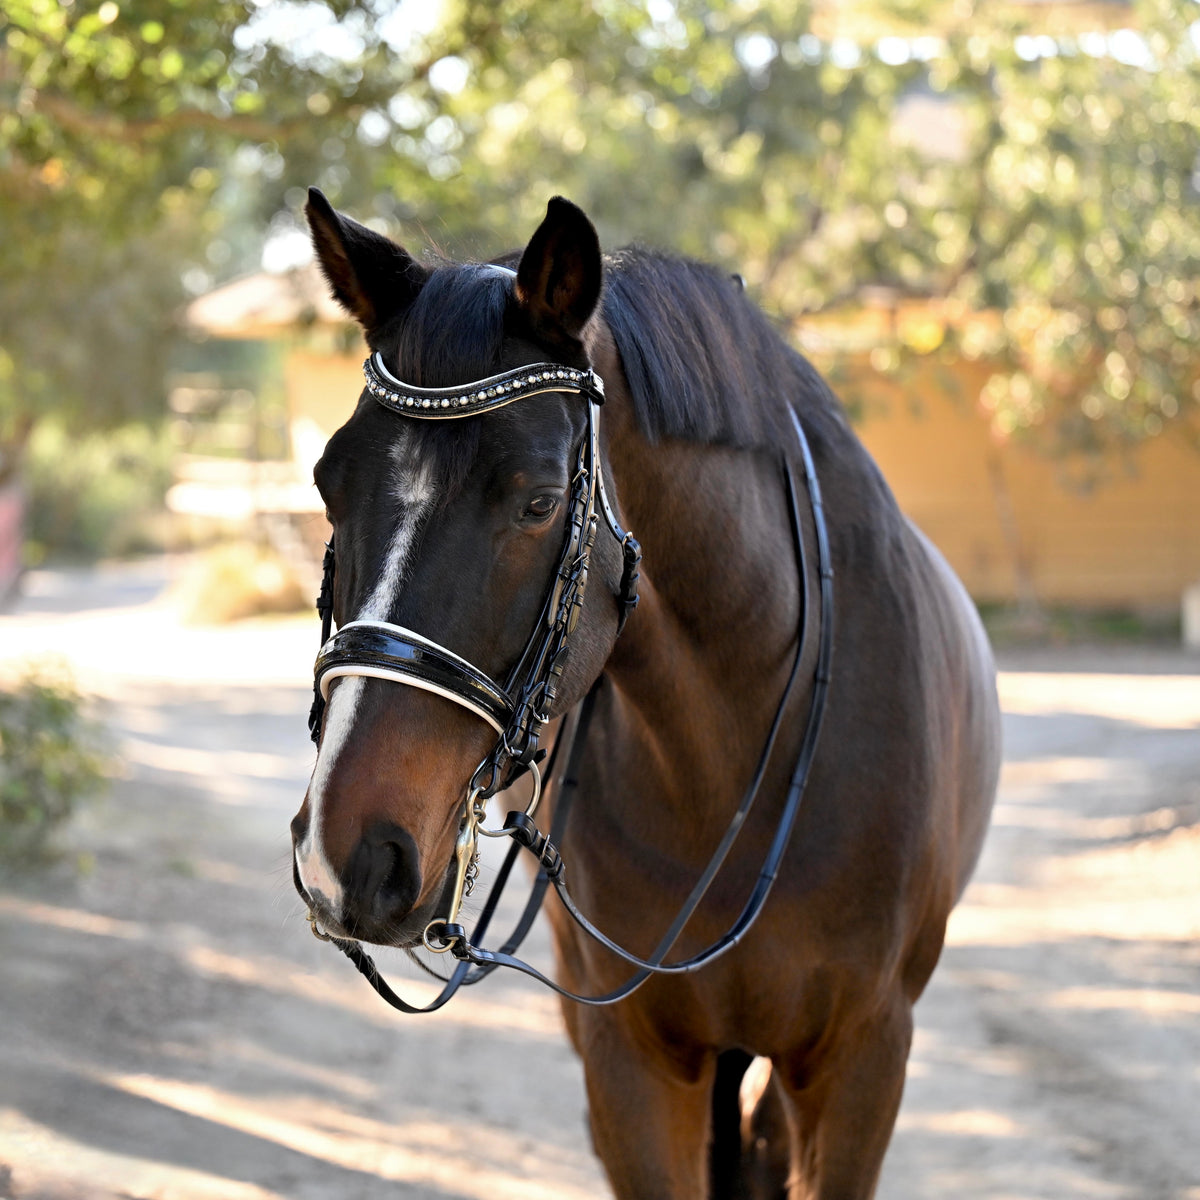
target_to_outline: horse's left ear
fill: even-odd
[[[546,216],[523,253],[517,273],[516,296],[539,340],[554,343],[579,344],[585,326],[595,310],[600,297],[602,281],[601,253],[597,233],[582,210],[561,196],[549,201]]]

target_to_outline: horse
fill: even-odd
[[[548,903],[558,988],[583,998],[623,994],[619,1004],[562,1003],[566,1031],[584,1066],[591,1140],[618,1200],[751,1196],[861,1200],[873,1195],[901,1100],[917,1002],[940,956],[948,915],[971,877],[988,825],[1001,759],[994,659],[973,604],[939,552],[905,517],[823,379],[750,300],[739,278],[698,262],[633,246],[605,256],[587,214],[558,196],[523,251],[487,262],[419,261],[397,243],[341,214],[314,188],[306,209],[317,259],[336,299],[362,327],[370,353],[365,390],[313,470],[334,534],[326,575],[339,644],[323,655],[316,766],[292,828],[294,880],[319,935],[348,942],[467,951],[457,912],[471,881],[477,800],[538,769],[538,733],[561,740],[586,704],[587,734],[570,739],[572,806],[553,853],[537,841],[544,874],[566,865],[573,902],[610,941],[591,938],[553,894]],[[507,695],[533,660],[549,662],[516,722]],[[541,803],[553,816],[566,787],[560,764]],[[773,838],[781,843],[777,870],[759,887]],[[622,991],[632,962],[662,963]],[[709,863],[702,901],[687,905]],[[758,888],[753,922],[737,923]],[[748,1069],[759,1082],[746,1112]]]

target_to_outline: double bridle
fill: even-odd
[[[540,832],[533,817],[541,792],[541,733],[551,717],[570,639],[582,607],[600,513],[623,551],[623,573],[617,596],[619,634],[636,603],[641,546],[618,522],[605,492],[599,448],[599,410],[605,392],[595,371],[543,362],[453,388],[419,388],[395,378],[376,351],[364,363],[367,391],[385,408],[409,418],[445,420],[485,413],[534,395],[554,392],[579,395],[586,402],[587,420],[572,476],[563,548],[538,619],[519,659],[502,685],[459,656],[412,630],[383,621],[350,621],[331,636],[335,553],[332,537],[326,549],[322,586],[317,606],[322,622],[322,647],[316,661],[310,732],[317,743],[331,681],[347,674],[385,679],[435,693],[474,713],[496,730],[497,742],[469,779],[455,851],[455,874],[447,915],[430,922],[421,936],[426,948],[459,960],[438,997],[425,1007],[410,1006],[391,990],[358,942],[324,933],[309,912],[313,934],[340,947],[384,999],[406,1013],[439,1009],[462,986],[477,982],[500,965],[527,973],[566,997],[587,1004],[609,1004],[627,996],[652,975],[694,972],[738,944],[757,918],[779,871],[812,761],[824,711],[832,650],[832,570],[820,491],[809,445],[793,411],[792,418],[802,455],[817,541],[820,602],[820,638],[807,726],[779,824],[749,900],[727,933],[698,955],[668,965],[664,959],[696,909],[736,839],[757,796],[799,672],[810,606],[807,564],[794,477],[785,454],[783,463],[802,600],[796,655],[754,775],[721,842],[672,925],[649,958],[642,959],[610,940],[579,911],[566,888],[563,861],[558,850],[577,786],[580,764],[600,680],[563,722],[547,772],[557,778],[555,821],[548,835]],[[565,989],[513,954],[531,926],[551,883],[579,927],[637,970],[622,986],[603,996],[581,996]],[[497,952],[480,946],[520,849],[531,851],[541,867],[520,922]],[[476,926],[470,935],[457,918],[474,881],[480,836],[512,838],[512,844]],[[533,778],[532,798],[524,811],[509,812],[501,829],[485,828],[486,800],[528,772]]]

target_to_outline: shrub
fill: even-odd
[[[101,728],[83,714],[82,699],[71,684],[41,672],[31,672],[12,685],[0,686],[0,859],[15,862],[45,857],[51,833],[71,816],[79,802],[99,792],[105,783],[108,758]]]
[[[270,548],[247,542],[230,542],[212,548],[197,557],[174,590],[185,621],[191,623],[220,624],[259,615],[306,611],[312,607],[311,589],[303,586],[290,566]]]
[[[165,511],[164,498],[171,481],[171,448],[164,432],[141,425],[131,425],[105,433],[76,436],[57,423],[47,421],[38,425],[31,441],[27,461],[29,505],[27,524],[27,556],[35,562],[48,554],[64,554],[85,558],[112,557],[158,549],[161,532],[153,527],[155,517]]]

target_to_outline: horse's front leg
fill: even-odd
[[[617,1200],[702,1200],[709,1195],[708,1150],[711,1098],[715,1061],[711,1053],[668,1051],[644,1030],[639,1033],[637,1012],[626,1004],[612,1009],[569,1009],[567,1013],[568,1028],[584,1066],[591,1130],[595,1151],[603,1163]]]
[[[883,1010],[841,1032],[836,1041],[814,1062],[808,1054],[775,1061],[776,1080],[788,1102],[793,1166],[788,1189],[789,1200],[869,1200],[874,1196],[882,1164],[901,1101],[912,1034],[911,1004],[899,995]]]

